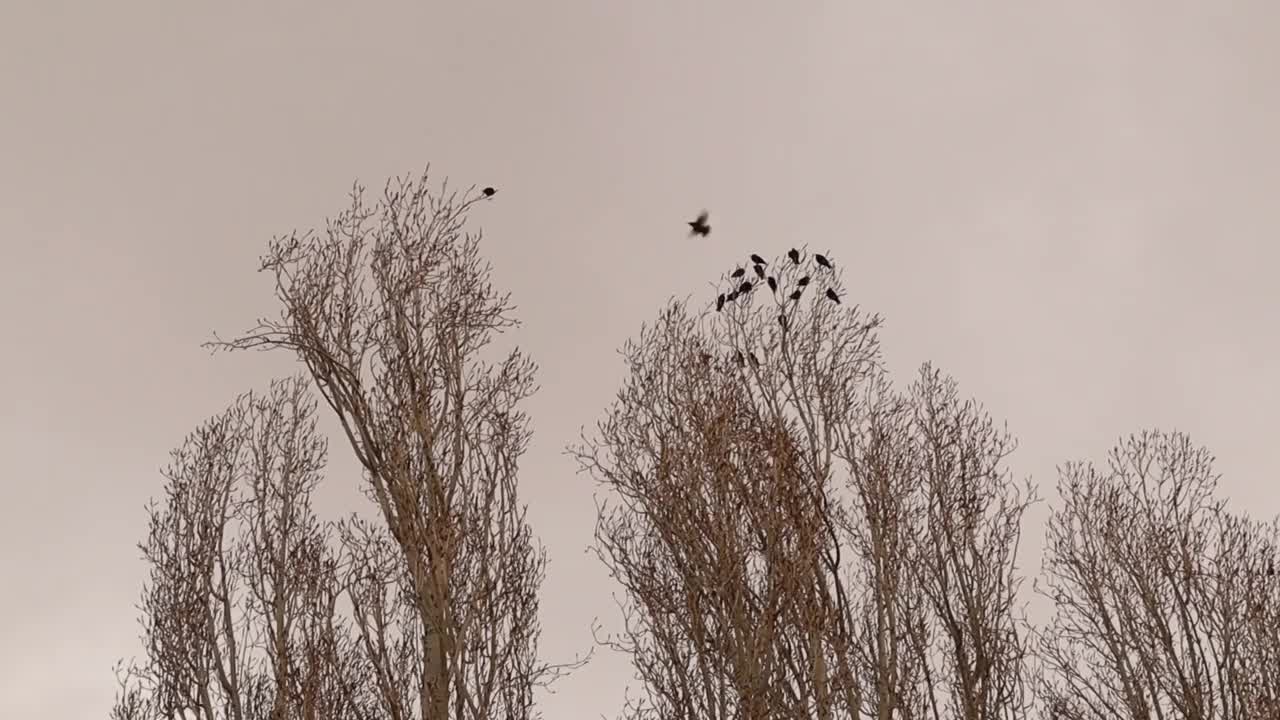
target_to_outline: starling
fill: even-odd
[[[710,234],[711,228],[708,223],[709,213],[703,210],[696,220],[688,223],[691,228],[690,236],[699,235],[705,237]]]
[[[785,314],[779,314],[777,319],[781,327],[785,330],[787,327],[787,322]]]
[[[789,299],[794,301],[798,300],[801,296],[803,290],[795,290],[789,297]]]
[[[774,277],[771,276],[767,278],[767,283],[771,290],[771,291],[776,292],[777,288],[777,283]]]
[[[738,268],[729,276],[732,278],[738,278],[742,277],[745,273],[745,268]]]
[[[482,194],[486,197],[492,197],[496,192],[495,188],[491,187],[486,187],[482,189]]]
[[[704,352],[700,353],[700,358],[705,365],[710,362],[712,358],[711,354]]]
[[[810,281],[810,276],[804,276],[797,281],[797,284],[800,288],[808,285]]]
[[[726,297],[725,294],[720,294],[716,300],[716,310],[717,312],[721,311],[726,301]]]
[[[749,256],[752,262],[757,265],[767,265],[766,261],[758,255],[753,253]]]
[[[792,261],[793,263],[798,265],[800,262],[800,255],[797,249],[793,248],[788,252],[788,256]]]
[[[824,267],[828,269],[834,269],[829,261],[825,256],[820,254],[816,254],[815,259],[819,265]]]
[[[736,290],[726,295],[726,302],[732,302],[736,300],[739,294]]]
[[[749,293],[753,286],[750,281],[744,281],[737,291],[741,294]]]
[[[759,265],[754,265],[753,268],[756,274],[759,279],[764,279],[765,275],[764,269]]]
[[[834,289],[828,288],[826,292],[826,297],[837,304],[840,304],[840,300],[837,294]]]
[[[749,352],[748,354],[748,358],[751,363],[753,367],[759,367],[760,363],[757,357],[753,353]]]

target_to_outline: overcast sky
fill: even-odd
[[[134,608],[145,572],[135,545],[146,531],[145,500],[161,491],[158,470],[185,434],[243,392],[296,369],[289,357],[249,353],[211,357],[198,344],[277,310],[256,260],[273,234],[317,226],[344,208],[354,179],[378,189],[388,177],[432,167],[437,178],[502,190],[471,217],[499,283],[512,292],[525,326],[512,337],[541,364],[541,391],[529,406],[537,436],[522,465],[521,491],[551,562],[543,589],[544,659],[565,660],[590,646],[589,618],[617,628],[616,587],[589,553],[596,488],[561,451],[602,414],[622,379],[617,348],[672,297],[700,292],[748,251],[771,257],[806,242],[844,266],[849,300],[886,316],[882,338],[890,370],[905,384],[926,359],[950,373],[1021,441],[1010,467],[1052,499],[1056,463],[1103,456],[1120,436],[1152,426],[1185,430],[1217,455],[1223,494],[1260,517],[1280,511],[1277,489],[1277,233],[1280,227],[1280,4],[1273,2],[827,2],[669,1],[140,3],[6,0],[0,10],[0,330],[0,717],[28,720],[104,717],[113,699],[112,662],[140,651]],[[606,653],[539,703],[547,720],[615,717],[631,674],[626,658]],[[318,504],[326,518],[366,506],[344,441],[333,435],[330,477]],[[1044,505],[1028,517],[1022,564],[1037,571]],[[684,223],[705,206],[712,212],[712,236],[690,240]]]

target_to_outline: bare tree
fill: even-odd
[[[1042,592],[1055,602],[1056,616],[1037,642],[1042,669],[1038,688],[1051,717],[1077,719],[1178,717],[1196,719],[1276,717],[1280,707],[1280,587],[1273,572],[1278,536],[1276,522],[1265,526],[1231,514],[1215,496],[1217,479],[1210,454],[1183,434],[1149,431],[1128,438],[1111,452],[1107,468],[1100,470],[1087,463],[1070,463],[1060,470],[1061,507],[1049,520]]]
[[[479,199],[428,191],[426,172],[418,180],[389,183],[379,203],[367,208],[361,186],[353,188],[351,207],[329,222],[323,235],[295,233],[272,242],[261,269],[273,274],[283,309],[279,320],[264,320],[245,336],[213,347],[285,349],[298,355],[339,421],[366,477],[366,491],[379,509],[386,529],[353,522],[341,533],[348,553],[360,559],[347,572],[361,649],[375,673],[382,716],[393,718],[529,718],[533,688],[549,683],[569,666],[538,662],[538,593],[546,555],[536,546],[517,495],[517,464],[530,438],[528,419],[519,406],[534,390],[534,364],[516,349],[494,366],[483,361],[484,351],[498,333],[516,325],[509,299],[489,285],[489,266],[480,259],[477,237],[462,232],[467,209]]]
[[[1013,490],[1000,467],[1010,444],[975,406],[957,401],[953,385],[928,368],[908,394],[893,391],[880,365],[876,334],[879,318],[839,306],[830,261],[819,269],[799,262],[797,252],[791,263],[773,262],[768,291],[743,283],[717,296],[713,310],[696,317],[677,302],[623,350],[631,375],[594,436],[571,450],[584,469],[613,492],[599,510],[598,553],[627,592],[623,635],[604,642],[632,655],[647,694],[627,707],[632,718],[1017,718],[1025,714],[1024,645],[1014,613],[1014,555],[1022,510],[1030,500]]]
[[[324,467],[326,450],[314,427],[315,406],[301,377],[273,383],[267,395],[248,393],[224,412],[203,424],[175,451],[166,472],[165,503],[150,505],[150,535],[140,547],[152,571],[140,607],[147,658],[121,672],[121,691],[112,715],[120,720],[158,717],[256,719],[361,717],[358,695],[341,686],[344,680],[358,686],[358,660],[342,642],[344,632],[335,610],[337,560],[328,552],[325,534],[311,511],[310,496]]]

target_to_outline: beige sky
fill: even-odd
[[[232,333],[276,309],[255,261],[273,233],[314,226],[341,209],[354,178],[378,188],[388,176],[420,170],[425,162],[460,185],[497,185],[502,193],[472,216],[500,282],[512,291],[526,326],[514,336],[540,363],[542,390],[530,406],[537,434],[523,465],[522,491],[551,563],[543,591],[544,657],[558,661],[590,646],[589,618],[617,627],[612,585],[587,547],[594,522],[593,487],[560,452],[610,401],[623,371],[615,350],[674,295],[698,293],[748,251],[772,257],[801,242],[825,249],[845,268],[850,299],[884,315],[887,362],[904,382],[921,361],[934,360],[1021,439],[1011,467],[1052,495],[1055,463],[1102,454],[1122,435],[1153,425],[1186,430],[1217,454],[1223,493],[1260,516],[1280,512],[1276,371],[1280,201],[1280,4],[1269,1],[1139,2],[634,2],[162,3],[5,0],[0,13],[0,472],[0,717],[28,720],[104,717],[113,696],[112,662],[139,651],[134,606],[145,571],[136,549],[167,453],[198,422],[293,366],[287,358],[255,354],[211,357],[198,346],[215,330]],[[615,717],[631,674],[625,658],[605,654],[540,703],[547,720]],[[365,504],[354,492],[355,470],[337,439],[320,509],[331,517]],[[683,223],[704,206],[713,212],[710,239],[687,240]],[[1024,563],[1037,570],[1043,506],[1029,518]]]

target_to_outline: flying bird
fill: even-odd
[[[834,269],[829,261],[824,255],[820,254],[816,254],[815,259],[819,265],[824,267],[828,269]]]
[[[486,187],[482,189],[482,194],[486,197],[492,197],[496,192],[495,188],[491,187]]]
[[[802,290],[795,290],[789,297],[789,299],[795,301],[800,298],[802,294]]]
[[[753,253],[749,256],[752,262],[757,265],[767,265],[766,261],[758,255]]]
[[[742,294],[749,293],[753,286],[750,281],[744,281],[739,288],[738,292]]]
[[[838,295],[834,289],[828,288],[826,291],[826,297],[837,304],[840,304],[840,300]]]
[[[810,281],[810,276],[806,275],[798,280],[797,283],[798,286],[803,287],[808,285]]]
[[[763,268],[759,265],[754,265],[753,268],[756,274],[759,279],[765,279],[765,272]]]
[[[800,262],[800,255],[797,249],[793,248],[788,252],[788,256],[792,261],[793,263],[798,265]]]
[[[716,300],[716,311],[719,312],[721,311],[726,301],[726,297],[725,294],[719,294]]]
[[[771,276],[767,278],[767,283],[771,290],[771,291],[776,292],[777,288],[777,283],[774,277]]]
[[[733,272],[730,276],[732,278],[738,278],[742,277],[745,273],[745,269],[740,267]]]
[[[688,225],[691,227],[690,236],[699,235],[705,237],[709,235],[711,228],[708,223],[709,213],[704,210],[700,214],[695,221],[688,222]]]

